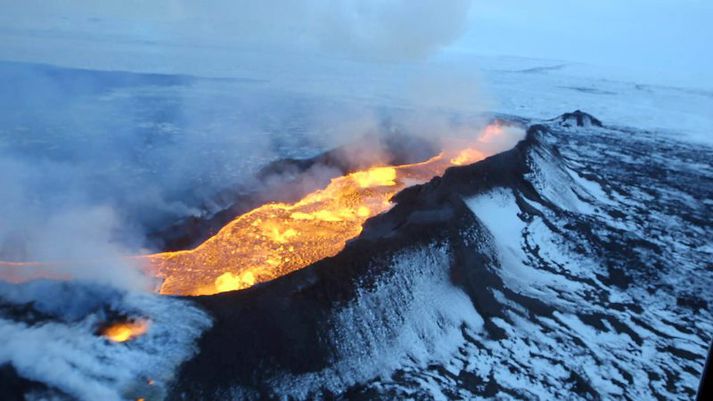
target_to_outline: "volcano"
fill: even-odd
[[[713,196],[713,171],[700,148],[628,128],[610,127],[585,112],[577,111],[544,121],[530,121],[511,116],[498,116],[504,122],[527,125],[525,138],[505,152],[454,161],[457,156],[416,185],[396,185],[396,171],[379,170],[367,187],[386,189],[391,204],[380,209],[370,204],[369,213],[338,215],[340,219],[359,217],[357,229],[329,252],[267,280],[247,280],[221,291],[175,291],[182,297],[160,297],[163,307],[134,302],[132,313],[152,319],[147,331],[131,342],[103,345],[138,352],[170,353],[172,348],[183,350],[170,366],[156,356],[130,388],[121,389],[124,398],[180,400],[272,400],[291,399],[360,400],[509,398],[522,399],[690,399],[695,397],[711,339],[713,290],[711,200]],[[47,381],[28,366],[18,364],[2,371],[3,380],[14,384],[7,394],[29,393],[79,399],[76,388],[59,378]],[[30,315],[43,322],[62,320],[42,306],[17,299],[3,299],[2,318],[25,323]],[[127,307],[114,296],[79,314],[84,316]],[[174,328],[196,327],[169,347],[160,343]],[[174,302],[190,307],[183,315],[170,317],[161,314]],[[277,240],[291,237],[282,227]],[[314,212],[289,209],[289,215]]]
[[[193,299],[215,318],[215,324],[199,341],[200,354],[183,366],[173,394],[176,398],[215,399],[231,394],[244,399],[314,398],[356,400],[377,399],[466,399],[506,394],[518,398],[634,398],[683,399],[694,396],[707,351],[711,274],[706,252],[699,252],[711,227],[704,205],[689,205],[688,199],[710,199],[713,186],[694,183],[712,181],[709,172],[670,168],[674,160],[702,157],[695,149],[631,135],[624,130],[603,127],[596,118],[579,111],[528,127],[526,138],[512,149],[471,165],[449,168],[443,176],[397,193],[394,208],[367,221],[361,234],[337,254],[277,280],[242,291]],[[659,165],[635,157],[642,149],[662,155]],[[687,277],[699,278],[685,286],[671,285]],[[674,237],[680,246],[665,246]],[[656,192],[658,203],[647,200]],[[664,293],[670,303],[659,301]]]

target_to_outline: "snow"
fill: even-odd
[[[470,62],[478,65],[482,70],[484,91],[494,97],[493,111],[527,117],[537,120],[550,119],[563,112],[581,109],[600,119],[605,125],[631,127],[651,131],[656,135],[713,145],[713,92],[709,89],[657,85],[640,83],[633,77],[612,79],[618,72],[591,66],[586,64],[527,58],[490,56],[470,59],[458,59],[459,62]]]
[[[581,176],[577,172],[567,168],[567,173],[573,180],[576,185],[581,188],[594,198],[595,202],[602,202],[611,205],[616,204],[613,202],[602,188],[600,184],[593,181],[588,180]]]
[[[519,216],[520,210],[515,202],[514,195],[510,189],[497,189],[464,200],[473,213],[485,226],[493,237],[494,243],[499,252],[500,263],[503,277],[507,278],[509,283],[517,288],[529,288],[544,297],[553,295],[549,288],[562,285],[567,291],[577,291],[580,286],[574,282],[563,280],[558,275],[532,268],[528,262],[528,258],[522,247],[527,226]],[[556,255],[560,251],[551,246],[552,238],[544,238],[538,244],[544,252],[550,252]]]
[[[688,399],[700,379],[690,371],[699,371],[708,346],[711,317],[709,311],[690,312],[676,306],[677,300],[670,290],[659,289],[651,294],[646,288],[657,280],[638,274],[658,262],[662,282],[677,292],[688,292],[691,284],[705,293],[712,279],[705,271],[704,256],[694,250],[707,231],[702,226],[686,223],[664,206],[673,204],[685,211],[698,211],[690,193],[671,186],[651,184],[640,165],[645,159],[627,158],[624,148],[599,149],[609,137],[618,142],[618,132],[593,128],[565,129],[554,143],[562,153],[561,159],[536,149],[527,160],[533,171],[526,177],[544,197],[555,204],[553,209],[525,197],[520,199],[538,212],[531,214],[523,212],[515,202],[515,195],[510,188],[495,189],[465,199],[466,204],[487,229],[497,253],[504,286],[524,295],[538,299],[556,309],[551,316],[534,315],[499,289],[493,292],[500,305],[507,305],[506,317],[489,319],[507,333],[507,339],[494,341],[475,334],[479,344],[465,346],[468,361],[466,368],[487,381],[491,372],[497,383],[524,398],[552,399],[573,397],[572,373],[600,397],[646,399],[662,395],[668,399]],[[606,255],[591,236],[583,236],[569,224],[577,222],[591,228],[594,239],[614,242],[622,248],[622,238],[639,238],[649,231],[665,229],[627,246],[637,259],[628,261],[624,268],[635,278],[631,286],[622,289],[607,283]],[[692,184],[708,179],[707,171],[677,164],[681,158],[697,157],[683,149],[680,154],[669,153],[670,159],[659,160],[678,174],[693,174]],[[649,160],[658,160],[662,150],[643,142],[632,145],[628,150],[653,152]],[[702,357],[694,360],[680,357],[666,350],[671,348],[683,350]],[[653,254],[645,242],[653,242],[668,253],[664,256]],[[611,178],[615,170],[618,177],[635,177],[635,183]],[[609,214],[613,209],[625,215],[624,219],[613,219]],[[587,388],[579,388],[575,393],[585,399]],[[642,135],[632,141],[659,140]],[[641,312],[621,306],[641,305]],[[614,168],[611,161],[622,161],[622,166]],[[626,186],[626,191],[618,191],[616,186]],[[545,362],[536,355],[547,355]],[[661,178],[653,174],[651,182]],[[655,195],[648,191],[656,187]]]
[[[379,377],[389,377],[394,370],[406,366],[412,369],[421,369],[435,361],[447,362],[465,341],[460,327],[465,324],[476,332],[482,330],[483,321],[466,294],[451,283],[448,272],[449,258],[447,246],[434,244],[423,248],[401,251],[382,263],[388,263],[391,267],[387,274],[378,278],[376,285],[360,289],[355,300],[337,310],[330,325],[334,331],[324,334],[325,340],[330,341],[336,351],[335,361],[329,368],[315,373],[299,375],[286,375],[275,379],[273,391],[283,396],[289,395],[301,399],[310,399],[312,391],[323,387],[338,393],[353,384],[366,382]],[[446,399],[429,378],[421,382],[434,399]]]

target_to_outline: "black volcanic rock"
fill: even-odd
[[[713,394],[713,341],[709,347],[708,358],[707,356],[706,363],[701,376],[701,380],[696,397],[696,401],[701,401],[710,399]]]
[[[0,365],[0,393],[3,401],[27,401],[26,395],[30,394],[35,394],[35,396],[39,396],[47,391],[49,388],[46,384],[21,377],[11,364]],[[54,396],[58,395],[55,391]]]
[[[577,109],[576,111],[563,114],[556,119],[561,126],[567,127],[571,127],[575,126],[580,127],[591,127],[589,126],[601,127],[603,126],[600,120],[587,113],[583,112]]]

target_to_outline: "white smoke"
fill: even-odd
[[[150,43],[160,45],[193,45],[226,46],[264,50],[283,54],[287,51],[323,52],[342,55],[350,58],[395,59],[423,57],[450,43],[464,31],[472,1],[468,0],[386,0],[313,0],[294,2],[275,0],[256,1],[242,0],[213,0],[198,2],[184,0],[124,1],[103,1],[75,0],[50,3],[38,0],[4,4],[0,23],[17,34],[59,33],[65,36],[75,37],[89,33],[100,40]]]

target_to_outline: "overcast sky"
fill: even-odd
[[[660,77],[662,82],[669,79],[674,83],[708,86],[713,86],[713,0],[540,0],[536,1],[514,0],[476,1],[473,5],[467,31],[452,47],[483,54],[501,54],[558,59],[626,69],[634,73],[639,72],[651,78]]]
[[[274,52],[281,51],[319,53],[331,56],[384,61],[421,59],[442,52],[463,52],[488,55],[507,55],[564,60],[618,68],[666,84],[713,87],[713,0],[542,0],[538,1],[520,0],[353,0],[253,1],[209,0],[198,2],[183,0],[107,0],[101,1],[79,0],[52,1],[30,0],[0,0],[0,58],[63,64],[84,64],[106,68],[101,62],[116,62],[119,70],[130,57],[135,69],[137,48],[154,55],[168,48],[222,47]]]

